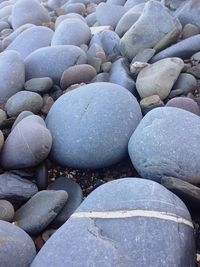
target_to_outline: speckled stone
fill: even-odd
[[[85,266],[116,266],[121,267],[130,266],[139,267],[148,265],[156,267],[167,266],[180,266],[182,267],[195,266],[195,249],[194,230],[192,224],[190,215],[184,203],[175,195],[162,186],[155,182],[137,178],[124,178],[109,182],[99,187],[90,194],[82,203],[73,215],[46,243],[37,255],[30,267],[48,267],[52,262],[57,266],[61,267],[68,266],[80,267],[84,261]],[[179,222],[176,217],[185,219],[189,224]],[[163,218],[158,217],[162,214],[170,214],[169,217]],[[150,216],[142,215],[138,216],[137,213],[143,212]],[[153,211],[156,212],[157,217],[153,215]]]
[[[0,250],[1,266],[18,267],[29,267],[31,263],[36,255],[36,251],[34,243],[29,235],[24,232],[23,230],[16,226],[8,222],[2,221],[0,219],[0,237],[1,243]]]
[[[121,160],[127,154],[127,144],[130,137],[141,119],[141,111],[136,99],[128,90],[118,85],[110,83],[92,83],[81,87],[63,95],[56,101],[49,112],[46,120],[47,126],[53,137],[53,144],[51,152],[51,156],[55,161],[64,166],[72,166],[78,168],[100,168],[111,165]]]
[[[128,145],[129,155],[134,166],[141,176],[151,180],[160,181],[161,176],[170,176],[182,179],[192,183],[200,183],[200,164],[199,166],[200,156],[199,152],[200,148],[200,144],[198,141],[200,137],[200,117],[188,111],[173,107],[163,107],[154,109],[145,116],[131,137]]]
[[[25,60],[26,76],[26,80],[34,78],[44,77],[48,77],[52,78],[55,83],[59,84],[61,76],[65,69],[72,66],[86,63],[87,57],[84,51],[78,47],[71,45],[58,45],[60,46],[48,47],[39,49],[30,54]],[[45,64],[41,63],[45,61]],[[40,66],[40,68],[37,67]]]

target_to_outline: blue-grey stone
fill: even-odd
[[[120,50],[123,56],[126,56],[131,61],[135,55],[141,50],[147,48],[152,48],[158,51],[168,46],[172,43],[178,39],[180,33],[182,28],[180,23],[177,18],[173,17],[169,12],[168,9],[158,2],[153,0],[149,0],[145,5],[142,13],[138,20],[132,26],[123,36],[120,43]],[[158,20],[159,22],[159,28],[158,25]]]
[[[66,203],[68,196],[67,192],[63,190],[43,190],[34,195],[31,199],[27,202],[15,212],[14,220],[15,224],[31,235],[35,235],[38,234],[48,226],[50,222],[54,219]]]
[[[15,51],[6,51],[1,53],[0,54],[0,68],[1,72],[0,79],[0,101],[1,103],[5,103],[8,99],[10,97],[19,91],[23,89],[23,87],[25,80],[25,70],[24,63],[23,59],[19,53]]]
[[[126,154],[128,141],[131,135],[137,126],[142,117],[140,108],[134,96],[126,89],[118,85],[110,83],[92,83],[81,87],[63,95],[55,102],[49,112],[46,120],[47,126],[51,133],[53,138],[53,144],[51,152],[52,158],[61,165],[82,168],[100,168],[111,165],[121,160]]]
[[[6,266],[13,267],[29,267],[31,263],[36,255],[36,251],[34,243],[31,238],[28,234],[18,227],[8,222],[2,221],[0,219],[0,238],[1,242],[0,251],[0,256],[1,260],[0,265],[2,267]]]
[[[121,59],[117,59],[112,65],[111,69],[109,73],[110,77],[109,78],[109,82],[121,85],[122,86],[129,90],[129,91],[135,95],[136,95],[135,81],[133,79],[130,75],[129,67],[129,63],[127,59],[123,58],[119,58]]]
[[[46,27],[42,26],[38,26],[34,27],[31,27],[23,32],[8,46],[6,50],[14,50],[20,53],[23,58],[26,58],[29,54],[38,49],[43,47],[50,46],[52,37],[54,32],[50,29]]]
[[[19,115],[22,111],[30,111],[36,114],[40,111],[43,105],[43,99],[38,93],[26,91],[20,91],[9,98],[6,103],[4,108],[9,117],[15,117]]]
[[[181,73],[178,78],[173,87],[172,90],[181,89],[182,89],[183,92],[186,96],[189,92],[194,93],[197,87],[197,81],[194,76],[188,73]]]
[[[78,47],[71,45],[60,45],[58,46],[41,48],[35,51],[28,56],[25,60],[26,80],[34,78],[43,77],[48,77],[52,78],[55,83],[59,84],[61,76],[65,69],[72,66],[79,64],[83,64],[87,62],[87,57],[84,51]]]
[[[65,190],[68,194],[68,198],[66,203],[63,208],[59,213],[57,217],[53,220],[52,225],[54,225],[57,227],[59,227],[66,222],[69,218],[75,211],[80,205],[82,201],[83,197],[82,191],[80,186],[75,182],[66,177],[61,176],[61,177],[56,178],[55,182],[54,182],[48,186],[48,189],[51,190]]]
[[[87,12],[86,11],[85,5],[79,2],[80,3],[71,3],[71,4],[67,2],[66,4],[62,5],[61,9],[66,13],[64,14],[71,13],[76,13],[82,15],[83,15]]]
[[[41,4],[38,0],[33,0],[29,1],[25,0],[18,0],[14,5],[12,11],[12,27],[15,29],[19,27],[24,24],[29,23],[40,26],[42,24],[50,21],[50,16],[49,18],[48,12]]]
[[[79,46],[83,44],[87,44],[90,40],[91,36],[91,32],[89,26],[84,22],[77,18],[68,18],[61,22],[60,23],[56,29],[52,39],[51,45],[53,46],[60,45],[72,45]]]
[[[135,6],[148,2],[150,0],[127,0],[124,6],[129,9]]]
[[[86,21],[84,17],[76,13],[70,13],[68,14],[62,15],[58,17],[57,18],[55,24],[55,29],[57,28],[60,23],[64,20],[69,19],[77,19],[81,20],[81,21],[86,23]]]
[[[13,130],[16,125],[23,119],[26,117],[30,116],[31,115],[35,115],[30,111],[22,111],[17,117],[15,120],[14,124],[12,126],[11,130]]]
[[[6,140],[1,153],[1,165],[6,169],[16,169],[36,166],[37,165],[47,158],[51,148],[52,143],[52,139],[51,135],[49,131],[46,127],[44,122],[42,118],[36,115],[32,115],[24,118],[19,122],[17,124],[13,129]]]
[[[151,63],[154,62],[155,62],[161,59],[169,57],[179,57],[183,59],[187,59],[200,50],[200,34],[193,36],[183,40],[173,45],[172,45],[158,53],[152,58]]]
[[[40,93],[44,93],[49,91],[53,86],[53,82],[51,78],[47,77],[43,77],[41,78],[34,78],[27,81],[26,82],[24,85],[24,89],[28,91],[36,92]]]
[[[175,195],[162,186],[155,182],[137,178],[125,178],[109,182],[99,187],[88,196],[68,221],[50,238],[39,252],[30,267],[46,267],[51,266],[52,262],[57,266],[81,267],[84,261],[84,266],[100,266],[105,267],[109,266],[128,267],[132,266],[137,267],[145,266],[158,267],[164,266],[189,267],[195,267],[195,248],[194,231],[190,215],[184,203]]]
[[[200,167],[199,163],[200,159],[200,145],[199,141],[200,135],[200,117],[188,111],[173,107],[163,107],[154,109],[147,114],[143,119],[131,137],[128,145],[129,155],[134,166],[140,175],[145,178],[160,181],[161,176],[170,176],[188,181],[192,183],[200,183]]]

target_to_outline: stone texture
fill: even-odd
[[[53,31],[50,29],[46,27],[40,26],[36,27],[32,27],[26,30],[20,34],[19,35],[6,49],[7,50],[14,50],[18,52],[24,58],[25,58],[34,51],[40,48],[49,46],[51,44],[51,40],[53,36]]]
[[[160,3],[153,0],[149,0],[146,4],[142,13],[138,20],[136,22],[124,35],[121,40],[120,45],[120,50],[123,56],[127,57],[131,61],[135,55],[142,49],[149,48],[153,48],[158,51],[168,46],[172,43],[177,40],[182,28],[180,22],[168,12],[167,8],[166,8]],[[158,25],[158,20],[159,22],[159,28]]]
[[[182,34],[182,39],[185,39],[195,35],[199,34],[199,28],[196,26],[192,24],[186,24],[183,29]]]
[[[139,94],[141,98],[151,96],[156,94],[159,95],[160,99],[162,100],[166,98],[169,94],[172,88],[180,73],[184,66],[184,62],[181,59],[177,58],[166,58],[144,68],[140,71],[136,81],[136,87]]]
[[[42,24],[50,21],[50,18],[46,9],[41,5],[39,1],[35,0],[28,1],[26,0],[19,0],[14,4],[12,12],[12,27],[15,29],[19,27],[24,24],[29,23],[40,26]]]
[[[30,111],[22,111],[17,117],[14,122],[11,129],[12,131],[16,125],[23,119],[26,117],[30,116],[31,115],[35,115]]]
[[[0,199],[0,220],[7,221],[11,222],[14,216],[14,208],[13,206],[9,201]]]
[[[37,193],[27,202],[20,208],[15,212],[14,220],[16,225],[18,226],[28,233],[34,235],[38,234],[48,226],[48,225],[56,216],[63,207],[67,200],[68,196],[67,192],[63,190],[56,191],[54,190],[45,190]]]
[[[145,115],[150,111],[155,108],[159,107],[163,107],[164,105],[163,101],[162,101],[158,95],[151,95],[153,96],[149,96],[144,98],[140,101],[140,106],[142,110],[142,113]]]
[[[65,69],[72,66],[86,63],[87,57],[84,51],[77,47],[72,45],[58,45],[60,46],[48,47],[39,49],[29,55],[25,60],[26,76],[26,80],[34,78],[45,77],[49,77],[53,79],[54,83],[59,84],[61,76]],[[42,63],[45,62],[45,64]]]
[[[85,23],[87,23],[84,17],[76,13],[71,13],[63,15],[57,17],[55,24],[55,28],[56,30],[58,26],[63,20],[70,19],[78,19]]]
[[[34,260],[31,267],[48,267],[53,261],[56,266],[69,266],[80,267],[84,261],[86,266],[117,266],[121,267],[128,266],[140,267],[145,265],[157,267],[164,266],[183,266],[181,267],[195,266],[195,247],[194,234],[191,222],[191,217],[186,207],[182,201],[172,193],[157,183],[143,179],[131,178],[125,178],[112,181],[101,186],[92,192],[84,201],[69,220],[47,241]],[[153,217],[152,211],[158,212],[158,214],[173,214],[173,220],[157,218]],[[149,217],[142,216],[138,216],[134,213],[141,211],[149,214]],[[176,217],[186,219],[190,224],[179,223]],[[135,216],[129,214],[133,212]],[[106,215],[111,217],[106,218]]]
[[[128,145],[129,155],[134,166],[140,175],[148,179],[159,181],[162,176],[171,176],[185,180],[194,183],[199,183],[200,179],[199,152],[200,146],[198,141],[200,133],[200,120],[199,116],[178,108],[170,107],[163,107],[161,108],[157,108],[149,112],[143,119],[131,137]]]
[[[37,184],[39,190],[43,190],[47,188],[48,184],[48,173],[47,164],[44,163],[46,162],[44,162],[37,166],[37,167],[35,171],[36,180],[36,184]]]
[[[172,99],[167,102],[166,106],[180,108],[193,113],[199,116],[200,114],[200,110],[198,104],[192,99],[185,97],[176,97]]]
[[[86,82],[90,82],[96,75],[97,74],[95,68],[87,64],[79,64],[81,65],[77,65],[70,67],[64,71],[61,77],[60,86],[63,90],[70,86],[71,85],[83,82],[86,83]]]
[[[194,92],[197,87],[197,82],[194,76],[188,73],[181,73],[178,78],[173,87],[172,90],[181,89],[182,89],[182,90],[185,95],[187,95],[189,92],[194,93]]]
[[[85,15],[86,10],[85,5],[79,2],[80,3],[71,3],[73,4],[68,3],[64,4],[61,8],[63,11],[64,9],[65,14],[72,13],[76,13],[81,15]]]
[[[100,168],[111,165],[121,160],[127,154],[127,144],[130,137],[141,119],[141,111],[139,105],[133,95],[124,88],[118,85],[110,83],[95,83],[86,85],[67,93],[61,96],[54,104],[49,112],[46,120],[47,126],[53,137],[53,144],[51,152],[51,156],[55,161],[64,166],[72,166],[78,168]]]
[[[53,80],[51,78],[47,77],[43,77],[41,78],[34,78],[27,81],[26,82],[24,85],[24,89],[28,91],[36,92],[40,93],[44,93],[49,91],[53,86]]]
[[[18,267],[29,267],[31,263],[36,255],[36,251],[35,246],[31,238],[23,230],[16,226],[8,222],[2,221],[0,221],[0,237],[1,243],[0,250],[1,266]]]
[[[5,103],[8,99],[10,97],[22,89],[25,81],[25,73],[24,62],[20,54],[15,51],[7,51],[0,53],[0,68],[1,72],[0,79],[0,101],[1,103]]]
[[[0,199],[5,199],[11,201],[9,202],[24,200],[22,201],[27,200],[32,197],[32,196],[38,192],[37,186],[35,184],[28,180],[20,177],[20,176],[13,174],[9,172],[7,172],[0,175]]]
[[[18,116],[21,112],[26,111],[30,111],[36,114],[40,111],[43,105],[43,101],[42,97],[38,94],[34,92],[22,91],[20,91],[8,99],[5,105],[5,110],[10,117],[14,117]]]
[[[6,140],[1,153],[1,164],[4,168],[9,169],[16,169],[36,166],[40,163],[45,159],[46,159],[50,151],[52,143],[52,139],[51,135],[49,131],[46,127],[44,122],[42,118],[36,115],[32,115],[25,118],[18,123],[11,132]]]

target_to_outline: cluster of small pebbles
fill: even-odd
[[[16,0],[0,0],[0,267],[65,267],[115,266],[120,267],[194,267],[200,260],[200,77],[200,1],[195,0]]]

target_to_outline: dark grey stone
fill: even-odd
[[[178,108],[170,107],[155,108],[147,114],[143,119],[131,137],[128,145],[129,155],[134,166],[141,176],[151,180],[160,181],[161,176],[170,176],[192,182],[193,183],[200,182],[200,167],[199,163],[200,159],[200,145],[199,141],[200,135],[200,120],[199,116],[187,111]]]
[[[150,62],[152,63],[164,58],[171,57],[179,57],[183,59],[187,59],[191,57],[192,55],[200,50],[200,34],[193,36],[183,40],[163,50],[154,56]]]
[[[47,188],[48,184],[48,171],[47,166],[44,161],[42,164],[38,165],[35,171],[36,181],[37,187],[38,185],[39,190],[43,190]]]
[[[0,199],[6,199],[12,202],[17,200],[27,200],[32,197],[32,196],[38,192],[37,186],[29,180],[21,178],[20,176],[7,172],[5,173],[0,175]]]
[[[178,78],[173,87],[172,90],[178,89],[182,89],[184,94],[187,95],[189,92],[194,93],[194,92],[197,87],[197,82],[194,76],[190,74],[186,73],[181,73]]]
[[[66,177],[58,177],[53,183],[48,186],[48,189],[51,190],[65,190],[68,194],[68,199],[66,203],[63,208],[55,219],[53,220],[52,225],[58,227],[59,227],[67,221],[71,215],[72,215],[82,202],[83,196],[81,188],[78,184]]]
[[[62,267],[66,266],[81,267],[84,261],[84,266],[101,266],[105,267],[110,266],[126,267],[131,266],[138,267],[145,266],[154,267],[169,266],[184,267],[195,267],[195,251],[194,232],[189,212],[183,202],[175,195],[157,183],[143,179],[133,178],[125,178],[112,181],[101,186],[95,190],[87,197],[69,220],[47,241],[34,260],[30,267],[50,266],[52,262],[57,266]],[[187,223],[182,223],[181,218],[187,220]],[[155,216],[153,212],[161,216],[161,218]],[[142,213],[140,216],[136,215],[137,212]],[[142,214],[148,214],[148,217]]]
[[[18,226],[28,233],[32,235],[38,234],[47,227],[50,222],[54,219],[66,203],[68,196],[67,192],[63,190],[56,191],[54,190],[46,190],[36,193],[31,199],[15,212],[14,220],[16,225]]]
[[[141,111],[136,99],[128,90],[118,85],[110,83],[92,83],[81,87],[63,95],[56,101],[49,112],[46,120],[47,126],[53,137],[53,144],[51,152],[52,158],[61,165],[67,166],[71,166],[79,168],[99,168],[111,165],[121,160],[127,154],[127,144],[130,137],[141,119]]]
[[[78,47],[71,45],[58,45],[60,46],[48,47],[39,49],[30,54],[25,60],[26,80],[34,78],[43,77],[48,77],[52,78],[55,83],[59,84],[61,76],[65,69],[71,66],[78,64],[83,64],[87,62],[87,57],[84,51]]]
[[[109,82],[109,74],[107,73],[100,73],[98,74],[97,74],[95,78],[91,81],[92,83],[101,82]]]
[[[1,242],[0,251],[0,260],[1,258],[0,266],[3,267],[7,266],[12,267],[29,267],[31,263],[36,255],[36,251],[35,246],[30,236],[23,231],[23,230],[16,226],[8,222],[2,221],[0,219],[0,238]]]

